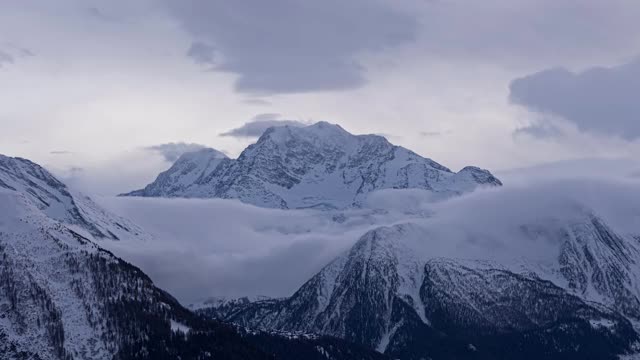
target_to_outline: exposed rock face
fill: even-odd
[[[288,126],[269,128],[256,143],[244,150],[237,160],[231,160],[210,149],[191,154],[185,154],[166,172],[161,174],[157,180],[144,189],[125,194],[132,196],[222,198],[236,199],[259,206],[281,208],[343,208],[360,204],[371,191],[394,188],[398,189],[413,188],[429,190],[439,197],[448,197],[470,191],[479,186],[501,186],[500,181],[489,172],[476,167],[466,167],[457,174],[430,159],[424,158],[409,150],[391,144],[383,137],[375,135],[352,135],[338,126],[323,122],[305,127],[292,127]]]

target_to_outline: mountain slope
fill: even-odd
[[[119,358],[161,358],[161,354],[181,354],[190,346],[186,340],[177,338],[171,330],[171,321],[187,326],[207,337],[211,344],[198,350],[240,359],[244,356],[269,358],[247,344],[231,330],[201,321],[184,309],[169,295],[155,287],[149,278],[137,269],[98,247],[95,243],[45,215],[20,194],[4,191],[0,193],[2,221],[0,225],[0,305],[2,316],[0,322],[0,337],[4,339],[3,359],[19,358],[27,354],[44,359],[104,359]],[[219,330],[220,336],[211,336]]]
[[[170,295],[156,287],[144,273],[99,246],[99,236],[110,238],[102,223],[93,224],[94,215],[107,215],[96,207],[88,210],[84,206],[91,201],[85,198],[81,205],[65,186],[37,165],[25,160],[3,157],[0,172],[4,187],[0,189],[0,359],[98,359],[292,359],[304,358],[315,359],[386,359],[381,354],[348,343],[343,340],[326,337],[296,339],[266,332],[240,331],[234,327],[203,318],[185,309]]]
[[[287,126],[270,128],[253,144],[246,148],[236,160],[220,159],[211,149],[207,160],[192,161],[193,154],[185,154],[174,166],[145,188],[125,195],[132,196],[190,197],[213,198],[230,198],[265,207],[286,208],[343,208],[359,204],[374,190],[394,188],[417,188],[432,191],[436,197],[446,197],[471,191],[478,186],[500,186],[500,182],[487,171],[474,167],[467,167],[456,173],[430,159],[424,158],[409,150],[389,143],[384,137],[373,135],[352,135],[337,125],[321,122],[305,127],[295,127]]]
[[[186,153],[179,157],[170,169],[160,174],[154,182],[143,189],[130,193],[131,196],[151,196],[160,197],[166,194],[171,194],[183,192],[191,185],[196,182],[201,181],[203,177],[215,170],[217,166],[226,161],[230,160],[225,154],[213,149],[204,149],[193,152]]]
[[[40,166],[26,159],[8,157],[0,154],[0,189],[14,191],[24,195],[28,200],[49,217],[71,226],[76,226],[76,231],[82,232],[89,236],[100,239],[105,238],[115,240],[132,237],[143,239],[148,237],[144,231],[129,221],[104,211],[89,198],[79,193],[75,193],[46,170]]]
[[[291,298],[240,303],[200,310],[202,314],[247,326],[284,331],[313,332],[335,336],[359,343],[394,357],[405,359],[433,358],[534,359],[610,359],[637,350],[638,337],[633,325],[637,321],[640,262],[637,240],[618,235],[599,218],[588,211],[581,211],[575,220],[555,223],[533,221],[527,224],[515,224],[524,237],[536,242],[555,244],[551,265],[515,259],[502,263],[495,261],[432,257],[422,249],[434,233],[428,228],[413,223],[379,228],[366,234],[344,255],[335,260],[305,284]]]

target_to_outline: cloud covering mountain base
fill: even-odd
[[[521,258],[540,263],[554,260],[557,255],[557,244],[533,241],[520,235],[519,225],[540,223],[549,226],[569,222],[587,212],[595,213],[621,234],[640,234],[640,184],[630,180],[571,180],[565,179],[482,190],[447,201],[434,202],[430,193],[419,190],[385,190],[373,194],[364,208],[340,211],[283,210],[259,208],[230,200],[119,198],[101,198],[99,202],[116,213],[131,218],[155,236],[153,243],[118,242],[107,244],[115,253],[139,266],[159,284],[187,303],[211,296],[242,296],[247,295],[288,296],[332,259],[347,250],[366,232],[377,227],[412,222],[424,228],[429,236],[416,237],[414,247],[421,257],[436,257],[496,260],[505,263]]]

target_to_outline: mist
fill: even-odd
[[[364,233],[377,227],[411,223],[415,231],[401,239],[422,259],[440,257],[493,260],[507,265],[526,260],[550,264],[557,256],[561,239],[553,236],[556,230],[585,220],[590,213],[601,217],[621,235],[640,234],[640,183],[630,178],[602,179],[568,179],[564,178],[479,190],[473,193],[443,201],[435,201],[430,192],[418,190],[384,190],[372,194],[363,208],[340,211],[286,210],[260,208],[233,200],[211,199],[171,199],[104,197],[96,199],[106,208],[137,223],[153,236],[153,240],[139,241],[102,242],[103,246],[142,269],[160,286],[186,304],[213,296],[231,297],[261,295],[276,297],[289,296],[334,258],[348,250]],[[545,229],[546,235],[536,238],[523,233],[523,226],[532,229]]]

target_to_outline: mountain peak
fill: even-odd
[[[331,133],[329,132],[347,134],[352,135],[339,125],[337,124],[330,123],[326,121],[320,121],[306,127],[309,129],[319,132]]]
[[[155,181],[147,186],[143,189],[130,192],[120,196],[148,196],[171,197],[173,193],[181,191],[193,183],[200,181],[208,175],[222,163],[232,161],[223,153],[212,148],[206,148],[196,151],[185,153],[179,157],[173,165],[167,170],[158,175]]]
[[[348,132],[338,125],[329,123],[325,121],[321,121],[307,126],[292,126],[288,125],[272,127],[266,130],[260,138],[257,143],[262,143],[267,141],[271,141],[278,144],[287,144],[293,141],[303,141],[316,146],[329,146],[338,147],[347,145],[349,142],[353,142],[357,136]]]
[[[246,148],[236,160],[206,156],[186,155],[144,189],[127,194],[134,196],[233,198],[259,206],[281,208],[344,208],[361,204],[370,192],[383,189],[397,189],[416,188],[436,192],[439,198],[456,195],[473,190],[478,186],[501,186],[500,182],[487,171],[476,168],[468,168],[458,174],[432,160],[421,156],[402,147],[391,144],[386,138],[376,135],[354,135],[345,130],[341,126],[322,121],[305,127],[287,126],[271,127],[264,132],[257,142]]]
[[[287,299],[236,303],[212,304],[213,309],[202,309],[201,313],[245,326],[282,331],[299,331],[339,337],[376,349],[392,358],[411,359],[480,359],[509,358],[552,359],[617,358],[617,354],[636,353],[639,337],[633,325],[639,319],[638,268],[640,256],[637,241],[619,235],[602,220],[577,208],[578,223],[563,221],[557,231],[546,225],[538,227],[538,216],[508,223],[516,226],[530,240],[553,246],[548,259],[541,261],[530,251],[523,251],[525,258],[514,261],[515,254],[506,259],[469,252],[472,258],[440,257],[437,247],[452,241],[451,237],[439,236],[438,227],[443,226],[450,230],[452,224],[412,222],[374,229],[364,234],[351,248],[326,266]],[[493,235],[471,231],[466,235],[475,242],[486,237],[492,253],[501,251]],[[506,241],[513,241],[510,232]]]
[[[205,158],[203,157],[212,158],[228,158],[228,156],[222,152],[212,148],[204,148],[202,149],[185,153],[180,156],[180,158],[188,159]]]
[[[205,164],[211,161],[222,159],[226,159],[229,157],[222,152],[212,148],[205,148],[198,150],[184,153],[176,160],[174,164],[184,163],[188,163]]]

